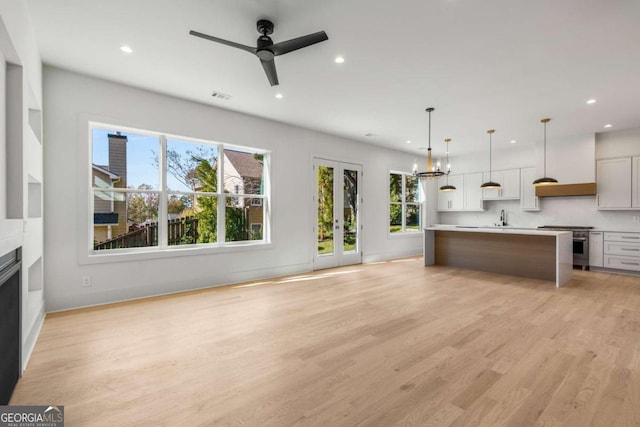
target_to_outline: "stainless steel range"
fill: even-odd
[[[593,227],[587,226],[546,226],[538,226],[539,229],[562,231],[571,231],[573,234],[573,265],[580,266],[584,271],[589,265],[589,230],[593,229]]]

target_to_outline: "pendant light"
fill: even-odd
[[[446,181],[446,185],[441,186],[438,191],[446,192],[456,191],[456,187],[450,184],[449,186],[448,177],[451,171],[451,166],[449,162],[449,144],[452,140],[448,138],[449,139],[445,139],[446,147],[447,147],[446,154],[447,170],[446,174],[447,176]]]
[[[433,106],[426,109],[428,113],[428,141],[427,164],[427,170],[424,172],[416,172],[415,176],[422,178],[428,178],[430,179],[437,178],[446,174],[440,170],[440,166],[439,161],[435,167],[433,164],[431,148],[431,114],[434,110]]]
[[[498,183],[491,180],[492,176],[491,157],[492,135],[492,134],[496,131],[492,129],[490,130],[486,130],[489,135],[490,150],[489,155],[489,171],[490,175],[489,177],[489,181],[482,184],[481,187],[483,189],[500,189],[501,185]]]
[[[557,180],[546,176],[546,133],[547,123],[552,119],[548,118],[544,118],[540,120],[544,125],[544,156],[543,163],[544,167],[543,172],[543,177],[536,179],[533,183],[534,186],[551,185],[559,184]]]

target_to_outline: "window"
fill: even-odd
[[[137,248],[167,249],[178,246],[221,246],[235,242],[266,242],[268,195],[265,191],[267,176],[265,170],[269,155],[265,151],[142,131],[132,131],[92,123],[91,179],[93,230],[91,238],[94,253],[112,250],[131,250]]]
[[[420,231],[422,212],[419,187],[419,179],[411,174],[400,172],[391,172],[389,178],[389,233],[413,232]]]

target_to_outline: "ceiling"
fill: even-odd
[[[418,154],[427,144],[427,107],[435,107],[432,119],[432,143],[435,154],[444,152],[444,138],[452,138],[451,155],[488,149],[487,129],[495,128],[494,149],[526,146],[542,139],[541,117],[552,117],[548,130],[548,145],[563,136],[606,131],[604,124],[614,125],[608,131],[640,126],[640,2],[636,0],[348,0],[108,0],[27,0],[44,63],[211,105]],[[275,23],[274,43],[324,29],[330,40],[275,58],[281,85],[271,88],[257,58],[249,53],[188,35],[190,29],[254,47],[258,36],[255,27],[258,18],[268,18]],[[213,90],[232,95],[228,101],[211,98]],[[121,44],[133,47],[132,55],[120,52]],[[343,65],[333,62],[337,54],[345,58]],[[595,104],[585,104],[591,98],[598,100]]]

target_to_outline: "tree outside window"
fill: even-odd
[[[413,232],[420,231],[420,226],[422,214],[422,207],[420,199],[419,182],[418,178],[410,174],[402,172],[390,172],[389,177],[389,233]]]

